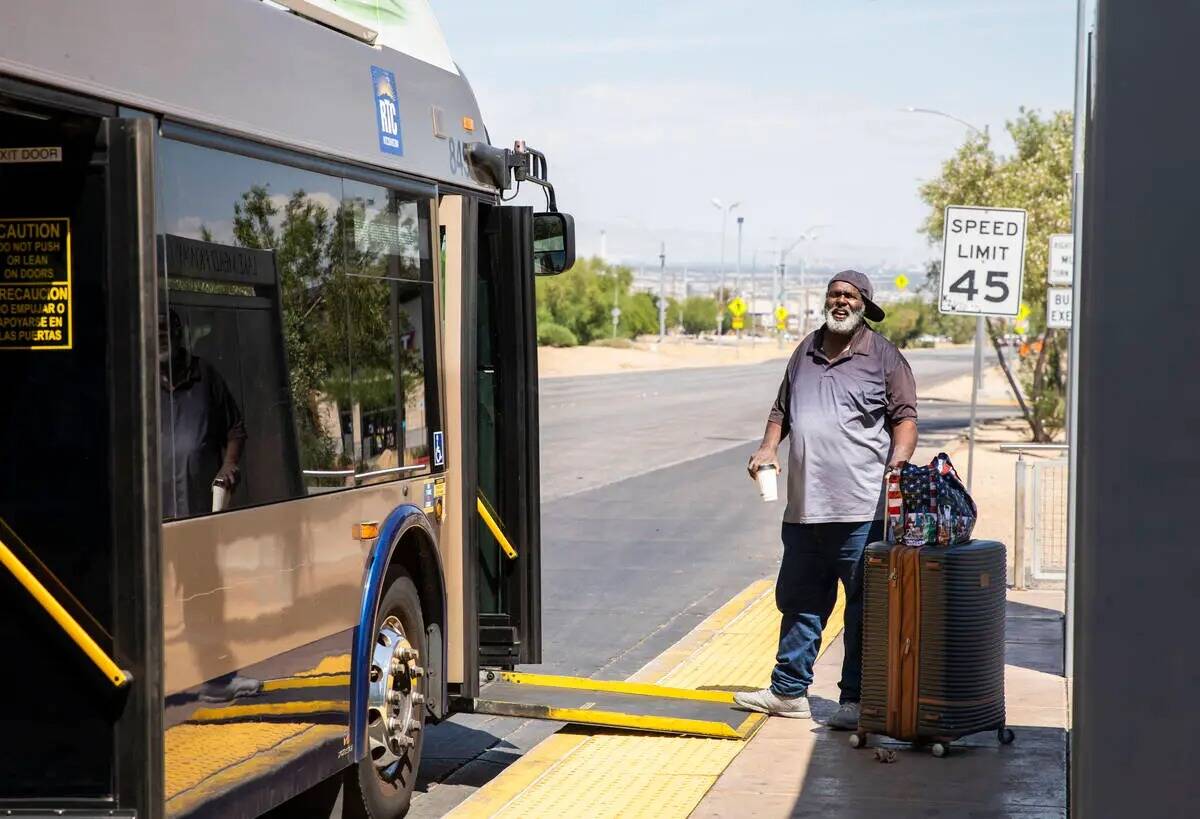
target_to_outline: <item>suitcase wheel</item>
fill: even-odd
[[[931,752],[934,757],[941,758],[945,757],[949,752],[949,746],[947,743],[935,742],[930,747]]]
[[[1015,733],[1009,727],[1003,727],[997,730],[997,738],[1000,744],[1005,745],[1012,744],[1015,740]]]
[[[866,747],[867,739],[866,733],[862,732],[855,732],[850,734],[848,739],[849,743],[852,748],[862,748]]]

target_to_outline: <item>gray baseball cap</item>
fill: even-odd
[[[872,301],[873,287],[869,278],[862,273],[855,270],[844,270],[832,276],[827,285],[827,288],[835,282],[845,282],[855,287],[859,291],[865,306],[864,314],[867,319],[877,322],[884,320],[885,313],[879,306]]]

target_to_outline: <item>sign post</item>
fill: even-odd
[[[1025,210],[951,205],[945,208],[944,241],[939,311],[945,314],[963,314],[977,316],[969,437],[967,489],[972,487],[977,403],[982,370],[982,357],[984,341],[984,320],[988,315],[1014,319],[1020,313],[1027,214]]]

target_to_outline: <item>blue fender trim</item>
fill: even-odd
[[[432,546],[437,542],[434,532],[422,510],[412,504],[404,504],[394,509],[381,526],[379,535],[374,544],[364,573],[363,590],[359,619],[354,634],[354,651],[352,660],[350,729],[353,740],[353,758],[357,763],[366,753],[365,718],[368,687],[368,670],[372,649],[374,619],[382,592],[382,586],[394,551],[402,536],[413,527],[422,529]],[[443,602],[441,623],[445,624],[445,584],[440,557],[434,547],[434,556],[438,566]]]

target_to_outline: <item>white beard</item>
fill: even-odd
[[[864,308],[856,311],[852,310],[846,318],[840,321],[837,320],[833,317],[831,309],[826,309],[824,315],[826,326],[832,331],[839,334],[847,335],[853,333],[863,321],[865,309],[865,305]]]

